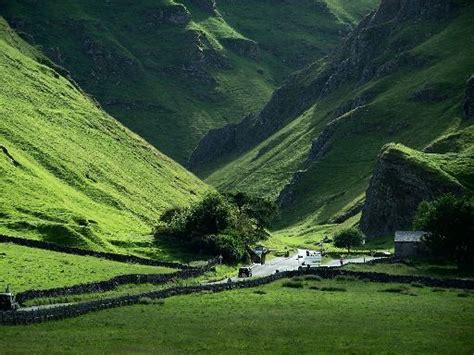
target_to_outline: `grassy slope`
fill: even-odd
[[[349,1],[345,0],[327,0],[322,2],[315,0],[307,0],[299,1],[297,5],[286,1],[280,1],[276,4],[270,0],[257,1],[245,0],[238,1],[228,0],[218,0],[218,6],[225,20],[233,27],[249,38],[257,41],[268,56],[269,63],[275,63],[273,75],[281,79],[286,77],[292,71],[303,68],[314,60],[328,54],[337,44],[341,37],[341,33],[348,30],[347,26],[356,24],[371,9],[376,7],[378,0]],[[328,11],[326,16],[323,12],[321,3],[327,4]]]
[[[256,38],[263,50],[258,60],[240,56],[222,45],[221,38],[246,38],[226,22],[227,17],[210,16],[188,1],[157,1],[143,0],[131,3],[115,2],[100,2],[89,0],[73,3],[50,1],[35,4],[24,1],[9,2],[1,8],[6,16],[22,20],[25,31],[33,35],[35,43],[40,45],[66,68],[85,90],[98,99],[108,112],[162,151],[183,163],[204,133],[210,129],[241,118],[248,113],[259,110],[269,97],[272,91],[293,68],[294,62],[286,59],[290,52],[305,52],[307,57],[303,63],[308,63],[328,51],[340,36],[338,30],[344,27],[343,21],[352,23],[377,1],[366,0],[358,6],[351,5],[350,1],[332,0],[334,11],[350,13],[350,17],[340,17],[319,13],[312,0],[300,5],[274,6],[270,1],[255,3],[248,11],[226,11],[233,5],[223,2],[224,11],[232,21],[242,21],[255,29]],[[199,33],[203,37],[202,47],[227,61],[229,68],[206,68],[215,83],[208,84],[188,78],[183,72],[182,65],[189,64],[189,57],[198,50],[193,38]],[[188,25],[164,24],[151,28],[143,27],[149,19],[146,14],[177,3],[184,3],[192,14],[192,20]],[[264,49],[279,44],[279,48],[288,48],[281,55]],[[282,21],[287,15],[289,8],[296,21]],[[268,31],[269,26],[273,28],[276,22],[280,32]],[[295,33],[290,37],[282,37],[282,33]],[[100,59],[94,61],[94,55]]]
[[[321,131],[330,118],[329,113],[342,104],[368,89],[376,94],[375,99],[364,108],[356,111],[338,127],[333,137],[330,149],[324,158],[312,166],[296,187],[296,200],[294,206],[282,212],[284,226],[302,223],[304,228],[323,222],[363,197],[378,153],[385,143],[395,141],[417,149],[423,148],[441,136],[456,133],[470,124],[461,120],[461,107],[465,81],[474,70],[472,36],[465,35],[474,27],[473,19],[474,7],[471,5],[458,17],[446,26],[421,23],[413,24],[399,32],[398,37],[390,39],[395,41],[413,37],[414,32],[422,33],[428,29],[436,34],[410,51],[417,56],[431,59],[423,68],[404,68],[389,76],[369,82],[361,87],[343,87],[322,101],[316,102],[313,107],[261,144],[206,178],[208,182],[224,190],[238,189],[276,197],[295,172],[302,167],[302,163],[306,158],[312,141]],[[419,103],[410,99],[410,95],[425,84],[441,85],[448,99],[437,103]],[[472,146],[471,135],[467,135],[464,149]],[[262,148],[266,153],[256,158]],[[473,174],[469,168],[463,173]]]
[[[38,63],[39,54],[11,32],[6,23],[0,20],[0,128],[0,145],[8,150],[8,155],[0,150],[0,233],[24,236],[77,246],[95,248],[111,248],[110,240],[141,241],[149,233],[163,210],[171,206],[187,204],[198,198],[209,188],[203,183],[96,107],[94,103],[68,81],[49,68]]]
[[[33,289],[42,289],[67,286],[83,283],[106,280],[118,275],[129,274],[155,274],[173,272],[173,269],[115,262],[97,258],[72,255],[25,247],[9,244],[0,244],[0,292],[9,284],[14,292],[20,292]]]
[[[192,295],[167,299],[163,305],[141,305],[105,311],[68,320],[23,327],[3,327],[0,333],[0,346],[14,352],[43,352],[52,349],[62,352],[105,352],[216,353],[289,353],[298,349],[299,353],[389,353],[393,352],[410,354],[429,353],[470,353],[474,347],[472,336],[474,316],[472,293],[463,293],[468,297],[458,297],[460,290],[445,290],[436,293],[430,288],[409,287],[407,292],[401,293],[380,291],[401,286],[394,284],[374,284],[355,281],[306,281],[304,289],[283,288],[282,281],[258,289],[265,294],[258,294],[251,289],[214,294]],[[347,292],[331,292],[312,290],[309,286],[346,288]],[[417,294],[412,296],[404,293]]]

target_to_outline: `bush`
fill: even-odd
[[[310,286],[309,289],[314,290],[319,290],[321,289],[317,286]]]
[[[184,244],[193,251],[198,253],[202,252],[211,255],[221,254],[228,261],[241,261],[250,258],[247,251],[250,246],[268,238],[269,235],[263,226],[268,214],[263,212],[257,213],[249,207],[249,202],[236,204],[217,193],[213,193],[206,196],[203,200],[188,208],[176,208],[166,211],[159,220],[163,223],[155,229],[155,237],[159,238],[163,235],[167,235]],[[261,215],[262,221],[257,218]]]
[[[349,255],[352,247],[356,247],[362,245],[363,241],[365,238],[364,234],[358,229],[354,228],[350,228],[343,231],[339,233],[334,236],[334,246],[341,248],[347,248]]]
[[[304,287],[303,283],[299,282],[291,281],[287,281],[282,284],[283,287],[294,288],[304,288]]]
[[[306,275],[304,278],[304,280],[311,281],[320,281],[323,279],[319,276],[315,275]]]
[[[263,290],[255,290],[254,293],[259,295],[263,295],[267,294],[267,292]]]

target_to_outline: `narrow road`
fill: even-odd
[[[279,272],[297,270],[301,264],[306,254],[306,249],[298,249],[298,252],[289,257],[278,257],[271,260],[267,263],[263,265],[259,264],[254,264],[252,267],[252,271],[253,277],[262,277],[274,274],[278,270]],[[346,265],[350,263],[365,263],[374,260],[383,258],[381,257],[377,257],[368,256],[364,257],[360,257],[345,259],[343,259],[343,265]],[[320,265],[323,267],[336,267],[341,266],[341,261],[338,259],[334,259],[328,262],[324,262]],[[240,280],[236,275],[230,279],[234,281]],[[219,282],[225,282],[229,280],[227,279]],[[298,255],[304,256],[298,259]]]

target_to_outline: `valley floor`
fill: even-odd
[[[138,305],[100,312],[68,320],[22,327],[2,327],[0,333],[0,348],[7,353],[24,352],[44,353],[49,351],[83,353],[97,352],[118,353],[182,353],[186,352],[201,353],[384,353],[473,353],[474,305],[472,291],[436,289],[414,285],[380,284],[351,280],[319,280],[309,277],[290,280],[283,280],[263,287],[212,294],[198,294],[169,298],[162,304]]]

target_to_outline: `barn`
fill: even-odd
[[[423,242],[422,237],[426,235],[426,232],[422,231],[396,231],[394,240],[395,258],[397,259],[401,259],[418,258],[426,255],[426,248]]]

